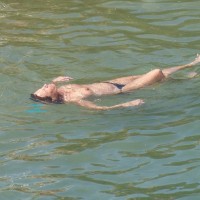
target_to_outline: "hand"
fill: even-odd
[[[52,80],[53,83],[60,82],[64,82],[68,81],[73,80],[73,78],[68,76],[60,76]]]
[[[140,99],[136,99],[138,100],[135,100],[128,102],[122,104],[123,107],[130,107],[137,106],[141,105],[145,103],[144,100]]]

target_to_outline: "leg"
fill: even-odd
[[[192,62],[188,64],[179,66],[172,67],[165,69],[162,70],[162,77],[163,75],[165,79],[166,78],[171,75],[171,74],[177,72],[175,71],[181,70],[186,68],[191,67],[199,63],[200,61],[200,55],[197,54],[197,55],[196,59]],[[105,82],[109,82],[114,83],[127,85],[130,84],[137,79],[142,78],[147,75],[145,74],[143,75],[139,75],[123,77],[110,80],[109,80]],[[152,74],[157,76],[157,75],[153,73],[155,73],[154,69],[151,73],[149,72],[152,76]],[[161,71],[160,73],[159,71],[158,75],[160,76]],[[127,87],[128,89],[128,86]],[[137,87],[136,88],[137,90]]]
[[[199,63],[200,61],[200,55],[197,54],[197,55],[196,59],[192,62],[188,64],[179,66],[171,67],[172,68],[163,69],[162,72],[166,78],[177,71],[180,70],[191,67]]]
[[[161,70],[160,69],[157,69],[153,70],[149,72],[148,73],[141,76],[130,83],[126,84],[122,89],[122,92],[128,92],[134,90],[139,89],[146,86],[150,85],[156,82],[158,82],[164,79],[165,77]]]
[[[107,82],[121,84],[125,85],[133,81],[142,76],[143,75],[137,75],[133,76],[130,76],[122,77],[110,80],[104,82]]]
[[[191,67],[199,63],[200,61],[200,55],[197,54],[197,55],[196,59],[192,62],[188,64],[179,66],[172,67],[170,68],[164,69],[161,71],[160,69],[156,69],[144,75],[140,76],[136,79],[131,82],[126,84],[122,89],[122,92],[129,92],[129,91],[138,89],[152,84],[156,82],[158,82],[166,78],[173,73],[174,73],[179,70],[185,69],[186,68]]]

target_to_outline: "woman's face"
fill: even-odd
[[[46,97],[52,97],[54,96],[56,91],[56,87],[55,84],[44,84],[44,86],[35,92],[34,91],[34,95],[38,96],[39,97],[45,98]]]

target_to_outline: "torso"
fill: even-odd
[[[108,83],[103,83],[103,82],[101,83],[96,83],[88,85],[88,86],[93,93],[93,95],[97,96],[108,95],[118,94],[121,93],[121,90],[116,87],[116,86],[112,84],[107,82]]]
[[[62,95],[65,102],[71,102],[80,100],[86,98],[90,96],[97,96],[108,95],[117,94],[121,92],[117,87],[109,83],[93,83],[95,84],[82,85],[74,84],[70,84],[63,86],[61,86],[58,90],[59,94],[61,94]]]

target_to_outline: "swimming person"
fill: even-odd
[[[60,76],[56,78],[49,84],[44,84],[44,86],[38,90],[31,94],[31,99],[45,103],[74,103],[81,106],[91,109],[102,110],[107,110],[117,108],[136,106],[143,104],[145,102],[141,99],[139,99],[119,104],[111,106],[99,106],[88,100],[87,99],[88,97],[93,96],[113,95],[117,94],[130,92],[153,84],[161,81],[167,78],[172,74],[179,70],[191,67],[195,65],[200,62],[200,55],[197,54],[196,59],[191,63],[179,66],[172,67],[164,69],[155,69],[147,73],[142,75],[128,76],[102,82],[89,84],[68,84],[63,86],[57,87],[56,83],[60,82],[64,82],[72,80],[73,78],[66,76]]]

